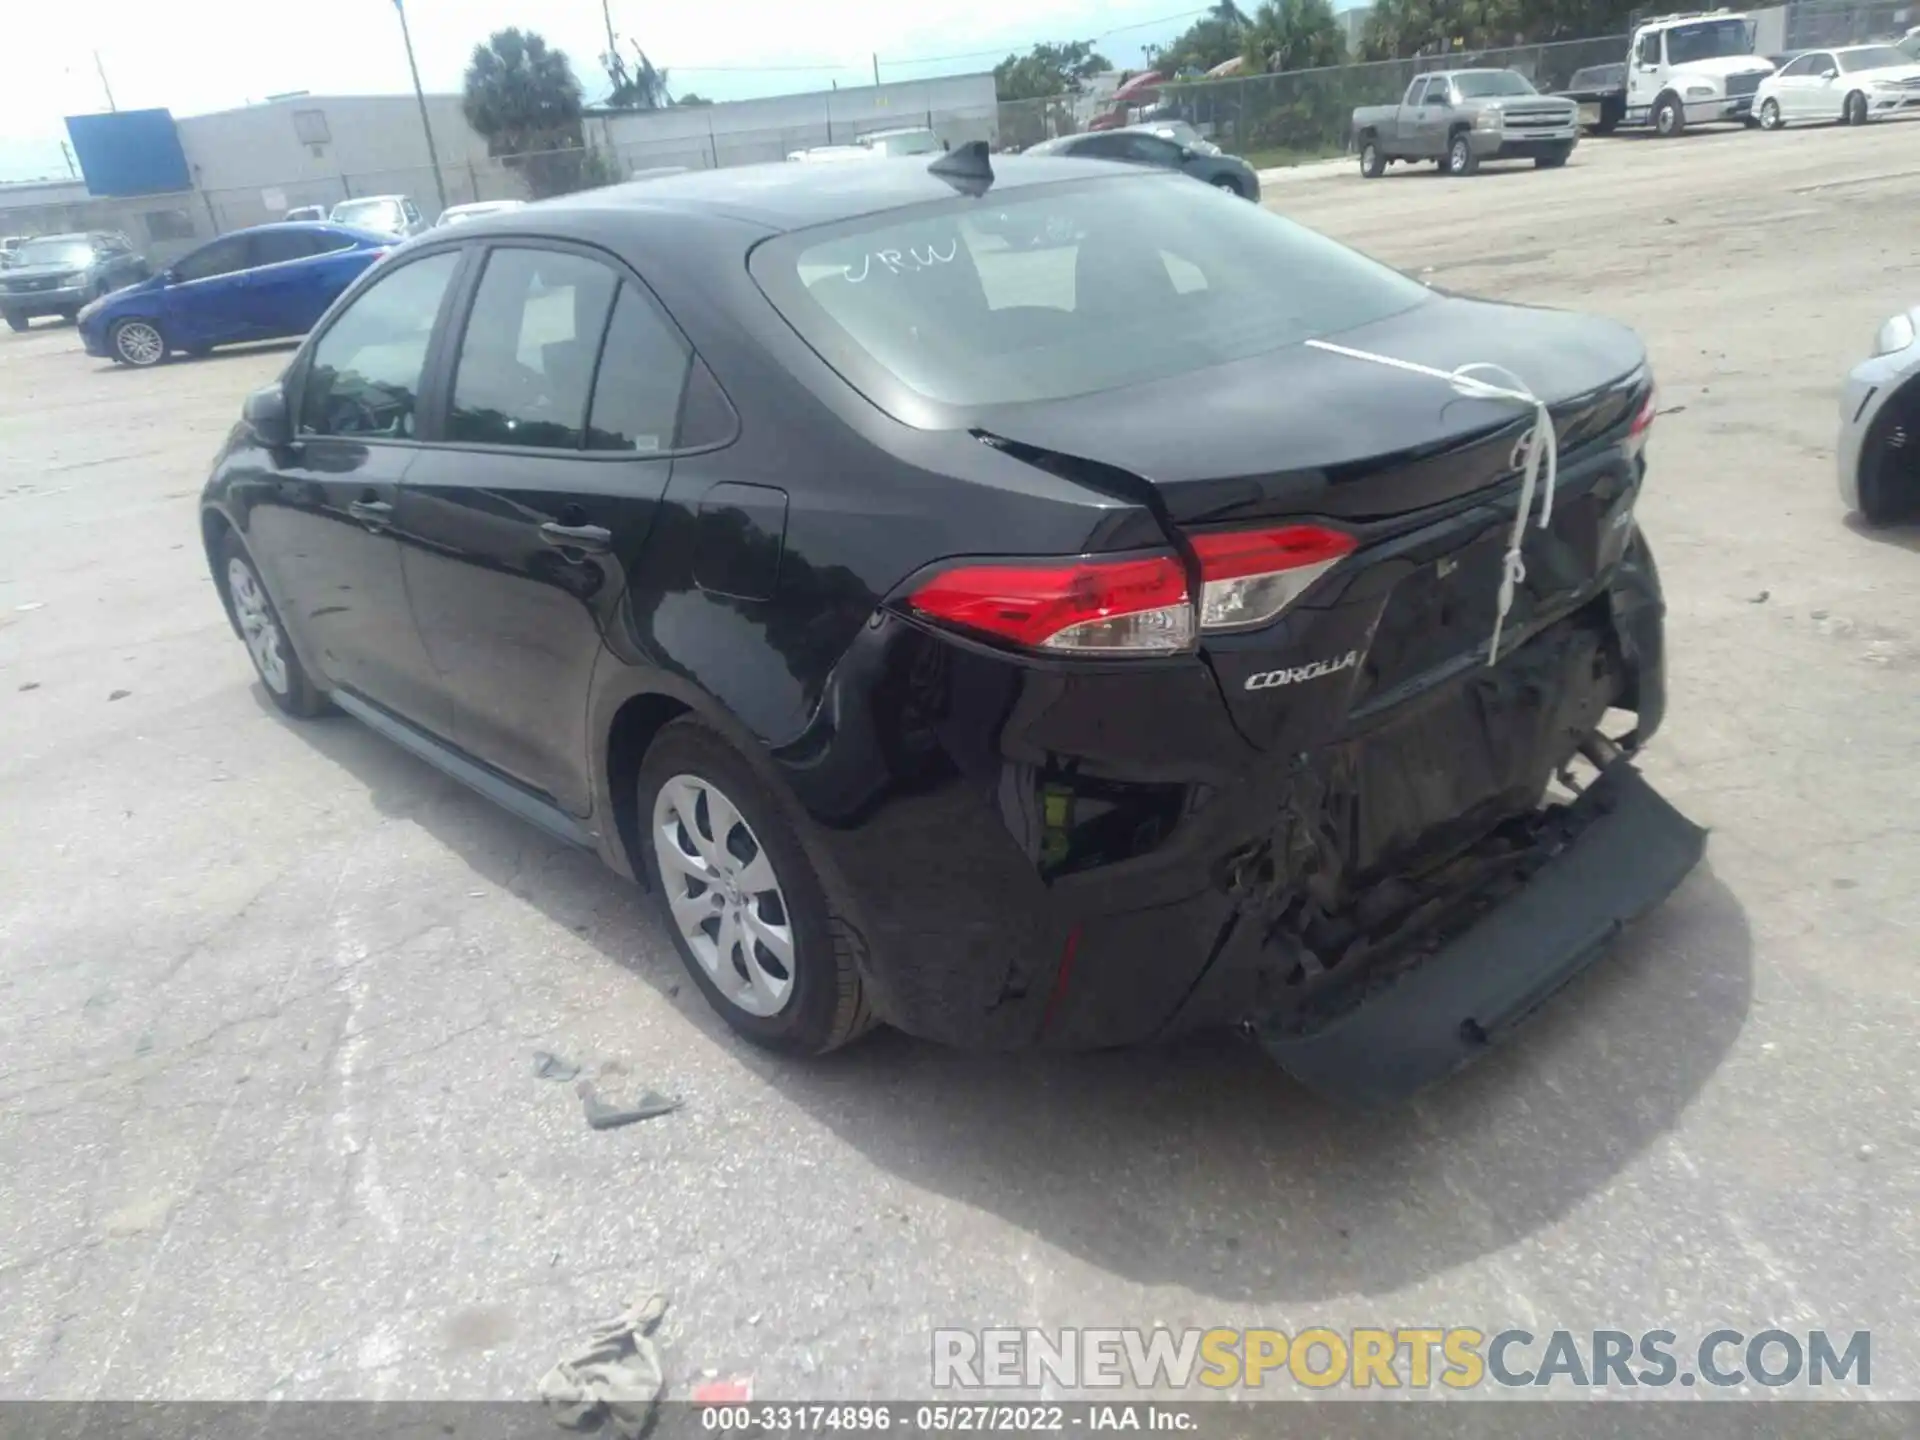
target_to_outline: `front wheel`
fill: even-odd
[[[1449,143],[1446,165],[1448,173],[1455,176],[1469,176],[1475,173],[1478,167],[1478,158],[1473,149],[1468,135],[1463,132],[1454,136]]]
[[[1213,187],[1237,198],[1244,198],[1244,193],[1238,182],[1231,178],[1223,176],[1210,182]]]
[[[147,368],[158,364],[166,358],[168,346],[163,334],[152,321],[128,318],[115,324],[109,336],[109,349],[115,361],[136,368]]]
[[[1848,125],[1863,126],[1868,123],[1869,118],[1867,101],[1864,93],[1856,91],[1849,94],[1843,107],[1843,123]]]
[[[1685,128],[1684,110],[1677,98],[1670,94],[1661,96],[1655,106],[1652,117],[1655,133],[1664,138],[1673,138],[1683,133]]]
[[[830,902],[827,885],[811,860],[787,811],[742,756],[711,729],[687,717],[664,727],[642,761],[637,783],[638,813],[646,834],[643,862],[664,905],[675,948],[708,1002],[735,1031],[759,1045],[792,1053],[819,1054],[841,1047],[873,1025],[854,951],[854,930],[838,917],[847,907]]]
[[[30,318],[20,313],[8,311],[5,315],[5,320],[8,327],[15,332],[24,332],[30,327]]]
[[[1369,138],[1363,143],[1359,158],[1360,171],[1363,177],[1371,179],[1382,176],[1386,168],[1386,160],[1376,140]]]
[[[1763,130],[1774,131],[1784,128],[1784,121],[1777,100],[1769,98],[1763,102],[1759,112],[1758,123]]]

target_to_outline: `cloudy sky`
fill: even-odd
[[[165,107],[180,115],[236,106],[280,92],[377,93],[408,89],[406,61],[392,0],[21,0],[8,19],[5,50],[13,60],[0,91],[0,180],[65,175],[63,116],[106,108],[96,49],[119,108]],[[879,52],[882,79],[904,79],[990,68],[996,58],[1039,40],[1101,38],[1102,51],[1118,65],[1138,64],[1141,43],[1166,40],[1200,11],[1198,0],[729,0],[675,5],[610,0],[615,30],[642,43],[655,63],[669,68],[673,89],[724,99],[871,82],[870,53]],[[407,13],[426,88],[456,92],[469,51],[492,30],[515,24],[537,29],[569,55],[590,100],[607,88],[596,57],[606,47],[600,0],[407,0]]]

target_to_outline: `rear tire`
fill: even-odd
[[[1360,171],[1363,177],[1370,179],[1379,178],[1384,174],[1387,162],[1374,137],[1368,137],[1363,140],[1359,158]]]
[[[874,1025],[858,964],[859,935],[842,917],[847,911],[812,862],[788,809],[736,751],[712,729],[690,717],[664,726],[641,762],[636,799],[642,864],[660,900],[669,932],[685,966],[711,1006],[732,1029],[757,1045],[788,1053],[816,1056],[848,1044]],[[764,943],[766,935],[785,942],[786,955]]]
[[[228,531],[220,551],[220,585],[264,689],[277,708],[294,718],[313,718],[329,709],[325,694],[314,685],[292,647],[276,609],[245,546],[237,534]]]
[[[1868,123],[1869,117],[1867,101],[1863,92],[1854,91],[1847,96],[1843,107],[1842,124],[1854,126],[1863,126]]]
[[[1655,133],[1662,138],[1674,138],[1683,134],[1686,126],[1684,108],[1676,96],[1669,93],[1660,96],[1654,107],[1651,118]]]
[[[1770,97],[1762,103],[1758,118],[1758,124],[1763,130],[1776,131],[1784,128],[1785,122],[1777,101]]]
[[[1472,147],[1470,137],[1464,130],[1450,137],[1445,167],[1448,174],[1457,177],[1471,176],[1478,170],[1479,160]]]

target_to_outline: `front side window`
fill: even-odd
[[[670,450],[676,445],[679,411],[690,363],[690,352],[683,338],[634,285],[622,284],[609,327],[593,393],[587,437],[588,449],[652,454]]]
[[[222,238],[185,257],[173,267],[181,283],[215,278],[248,268],[249,237],[241,234]]]
[[[447,439],[455,442],[560,449],[581,448],[595,358],[619,282],[606,265],[569,253],[521,248],[494,249],[475,296],[458,357]]]
[[[1652,32],[1642,36],[1638,46],[1638,58],[1641,64],[1652,66],[1658,65],[1660,60],[1660,45],[1661,37],[1659,32]]]
[[[413,436],[419,391],[432,333],[448,287],[459,266],[460,254],[449,250],[386,272],[346,308],[315,345],[302,392],[299,429],[307,435],[406,438]]]
[[[1427,288],[1275,213],[1176,175],[1134,172],[1121,178],[1013,190],[995,204],[1018,232],[1070,236],[1070,243],[1023,250],[975,224],[977,207],[958,199],[781,236],[756,248],[750,270],[769,298],[819,354],[885,410],[898,385],[935,404],[968,409],[1108,391],[1267,353],[1403,312],[1431,298]]]
[[[1778,72],[1782,78],[1787,78],[1812,75],[1816,73],[1815,60],[1823,58],[1813,54],[1808,54],[1797,57],[1791,61]]]

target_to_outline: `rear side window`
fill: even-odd
[[[309,258],[316,252],[314,237],[303,231],[262,231],[252,236],[251,266],[264,266]]]
[[[575,450],[582,446],[594,363],[619,281],[606,266],[570,253],[505,247],[492,251],[472,306],[458,356],[447,438],[453,442]]]
[[[901,418],[899,385],[930,402],[963,409],[1092,394],[1243,359],[1377,320],[1423,303],[1431,293],[1416,282],[1260,207],[1176,175],[1137,172],[1123,179],[1011,190],[990,213],[967,201],[944,202],[783,236],[757,247],[750,268],[769,297],[814,349],[873,401]]]
[[[316,343],[303,388],[300,411],[301,431],[306,434],[406,438],[413,435],[421,379],[432,334],[447,288],[459,266],[459,253],[449,251],[427,257],[387,272],[353,301]]]
[[[671,450],[676,445],[678,418],[690,362],[690,351],[679,334],[632,284],[623,284],[613,313],[592,398],[587,444],[589,449],[649,453]]]
[[[202,280],[236,272],[248,266],[249,237],[237,235],[222,238],[185,257],[174,266],[175,273],[182,282]]]

